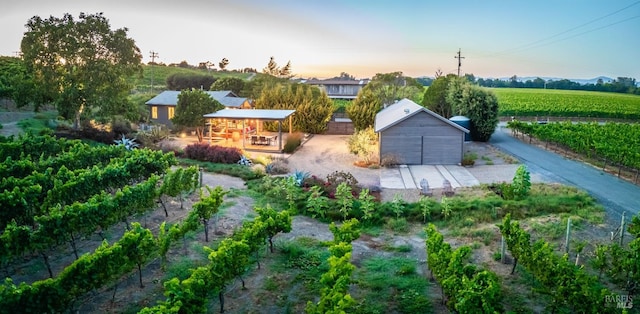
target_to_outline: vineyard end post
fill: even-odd
[[[568,218],[567,221],[566,237],[565,242],[565,251],[568,255],[569,252],[570,233],[571,231],[571,218]]]

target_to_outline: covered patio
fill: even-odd
[[[291,133],[292,127],[292,119],[289,117],[294,114],[296,110],[258,109],[223,109],[203,116],[207,121],[209,145],[215,139],[236,142],[241,142],[241,148],[263,151],[271,151],[277,144],[277,151],[281,152],[283,148],[283,141],[282,124],[287,118],[289,125],[289,133]],[[278,121],[278,132],[264,132],[263,121]]]

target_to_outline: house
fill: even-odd
[[[171,128],[172,124],[171,120],[175,113],[175,108],[178,102],[178,95],[182,92],[178,91],[164,91],[145,103],[149,108],[151,122],[165,125]],[[231,91],[205,91],[210,97],[216,100],[228,109],[247,109],[252,108],[252,103],[248,98],[239,97]]]
[[[388,158],[394,158],[401,164],[461,164],[463,155],[464,136],[469,130],[405,98],[383,109],[376,115],[374,130],[379,136],[379,151],[381,160]]]
[[[332,79],[321,80],[315,79],[310,79],[303,82],[306,84],[313,85],[318,87],[324,90],[327,94],[329,98],[334,99],[344,99],[351,100],[356,98],[359,92],[369,81],[369,79],[358,80],[354,80],[338,78],[334,78]]]

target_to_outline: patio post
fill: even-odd
[[[212,119],[208,119],[209,123],[208,121],[209,129],[209,138],[208,140],[210,146],[212,142]]]
[[[242,130],[241,134],[242,138],[242,143],[243,149],[247,148],[245,146],[246,132],[246,128],[245,123],[246,119],[243,119],[242,122]]]
[[[279,141],[279,151],[282,151],[282,120],[278,120],[278,127],[279,137],[278,135]]]

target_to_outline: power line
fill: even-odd
[[[536,45],[540,43],[557,37],[583,27],[611,16],[628,9],[636,5],[640,4],[640,1],[637,1],[627,6],[605,15],[594,19],[564,31],[557,33],[553,35],[530,43],[514,48],[506,50],[496,53],[497,55],[515,52],[525,49],[538,47],[546,45],[546,44],[540,45]],[[612,23],[599,28],[598,28],[578,34],[574,36],[567,37],[563,39],[557,40],[547,44],[554,43],[571,38],[594,31],[621,23],[638,17],[638,16],[630,18],[621,21]]]
[[[636,16],[635,16],[616,22],[612,23],[599,27],[585,31],[581,33],[576,34],[566,37],[547,43],[530,47],[532,48],[536,48],[556,43],[562,41],[577,37],[585,34],[589,33],[606,28],[619,24],[635,19],[640,18],[640,15]]]

